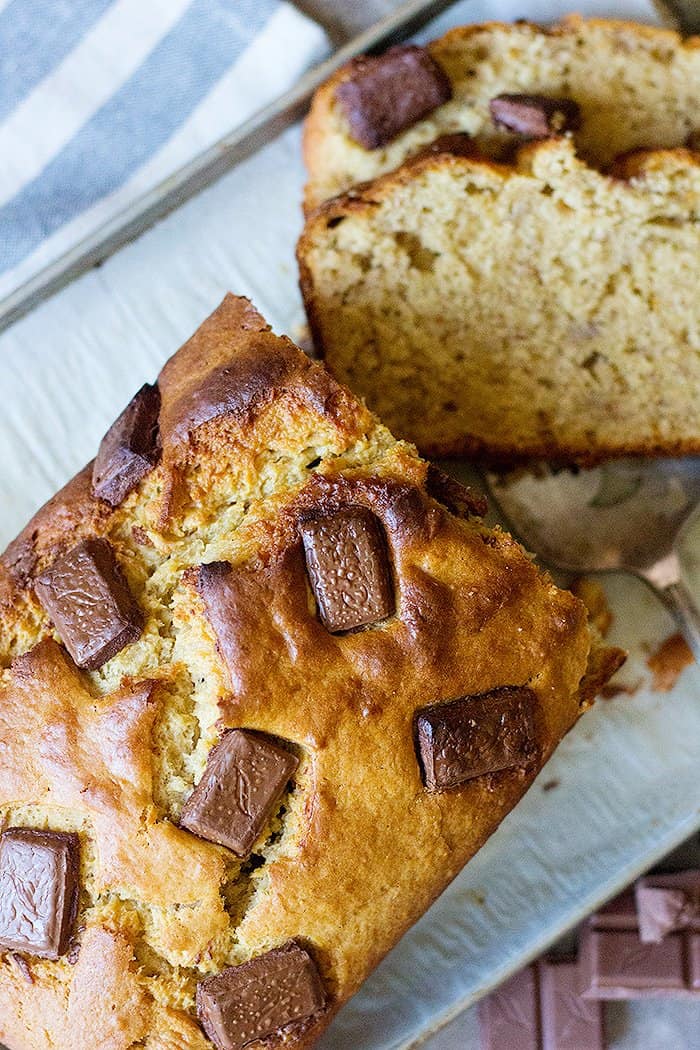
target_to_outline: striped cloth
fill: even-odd
[[[327,40],[321,28],[281,0],[0,0],[0,297],[9,293],[143,193],[292,85],[308,66],[328,52]]]

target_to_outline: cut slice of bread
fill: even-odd
[[[490,835],[623,657],[620,651],[602,646],[580,600],[557,587],[506,533],[480,520],[481,501],[425,463],[289,340],[275,336],[248,300],[229,296],[164,368],[153,387],[143,387],[105,436],[97,459],[41,510],[0,559],[0,1041],[15,1050],[244,1050],[307,1050],[366,976]]]
[[[451,80],[453,97],[379,149],[366,149],[353,138],[346,115],[336,96],[337,88],[352,77],[357,64],[346,66],[317,91],[305,128],[305,157],[310,177],[305,194],[307,210],[361,182],[397,168],[407,158],[442,134],[461,131],[475,136],[482,151],[498,156],[511,136],[494,125],[489,108],[490,101],[501,93],[536,94],[574,99],[580,107],[582,120],[575,137],[580,154],[597,166],[605,166],[619,153],[642,147],[681,147],[700,126],[700,39],[682,40],[675,32],[618,21],[585,20],[573,15],[549,30],[530,24],[488,24],[456,28],[428,46],[429,53]]]
[[[501,461],[540,456],[590,462],[625,453],[668,454],[700,452],[700,158],[686,149],[634,154],[606,176],[576,157],[571,141],[563,137],[524,146],[514,166],[443,153],[423,156],[345,197],[327,203],[309,221],[298,248],[302,288],[316,345],[337,377],[351,385],[400,434],[431,455],[484,453]]]

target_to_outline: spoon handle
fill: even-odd
[[[677,554],[674,552],[641,574],[643,577],[665,604],[674,617],[697,662],[700,663],[700,608],[682,579],[680,564]]]

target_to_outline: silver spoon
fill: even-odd
[[[626,571],[645,581],[672,612],[696,659],[700,663],[700,609],[682,579],[678,548],[682,533],[700,502],[700,457],[672,460],[622,460],[589,470],[556,469],[544,464],[503,474],[484,472],[491,495],[522,542],[552,567],[575,573]]]

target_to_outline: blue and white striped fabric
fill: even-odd
[[[309,65],[327,51],[327,40],[321,28],[281,0],[0,0],[0,297],[6,295],[148,189],[291,86]]]

